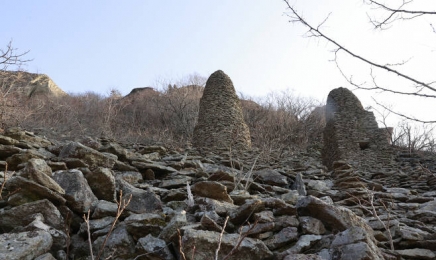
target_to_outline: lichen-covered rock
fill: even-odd
[[[0,211],[0,218],[1,228],[2,232],[7,232],[17,227],[22,227],[27,225],[31,223],[34,219],[33,215],[39,213],[44,217],[44,222],[54,228],[59,229],[64,229],[64,220],[61,214],[57,208],[48,200],[45,199],[30,203],[29,203],[14,207],[8,210],[4,210]]]
[[[137,253],[147,255],[148,258],[153,259],[170,260],[174,260],[175,258],[174,256],[169,249],[165,241],[161,239],[155,237],[150,234],[146,236],[139,239],[136,245]]]
[[[240,101],[237,95],[231,80],[223,71],[219,70],[211,75],[207,81],[200,103],[198,122],[194,129],[193,140],[193,145],[197,147],[218,148],[223,148],[227,149],[232,148],[246,149],[251,147],[251,139],[248,127],[244,121]]]
[[[17,233],[9,233],[0,235],[0,259],[10,259],[31,260],[49,251],[52,245],[53,241],[52,237],[49,232],[41,230],[36,231],[32,231]]]
[[[126,209],[134,213],[140,214],[141,213],[151,213],[159,211],[162,209],[162,203],[158,196],[155,193],[141,189],[135,187],[123,180],[119,178],[116,179],[117,185],[119,190],[122,190],[123,194],[123,200],[127,201],[131,198],[130,202],[127,206]]]
[[[106,168],[98,167],[92,171],[84,173],[84,175],[91,189],[97,198],[101,200],[112,201],[116,201],[116,186],[115,179],[114,175],[110,169]]]
[[[218,245],[220,234],[219,232],[188,229],[184,232],[182,239],[183,247],[187,260],[204,260],[215,259],[215,251]],[[261,240],[246,237],[240,244],[232,256],[233,259],[244,260],[261,260],[272,259],[273,255],[272,253]],[[220,259],[230,253],[232,249],[238,245],[239,234],[224,234],[222,237],[220,250],[218,255]],[[195,250],[195,254],[193,254],[193,250]]]
[[[65,191],[51,178],[52,174],[52,170],[51,169],[44,160],[40,159],[30,159],[27,164],[27,165],[24,170],[24,172],[30,180],[31,180],[61,194],[65,194]]]
[[[67,200],[67,205],[73,210],[79,213],[86,213],[90,208],[92,204],[98,200],[96,196],[94,195],[85,178],[82,172],[76,169],[65,171],[57,171],[53,173],[53,178],[65,191],[65,197]]]
[[[19,176],[14,176],[6,181],[5,188],[12,194],[8,198],[8,203],[15,206],[30,202],[46,199],[52,202],[57,205],[61,205],[65,204],[66,200],[63,196],[64,192],[61,194],[35,182]]]
[[[71,142],[67,145],[60,151],[59,158],[76,158],[82,160],[92,169],[99,167],[102,167],[112,169],[115,163],[116,159],[114,157],[104,154],[82,144],[77,142]]]

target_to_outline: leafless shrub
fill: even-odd
[[[301,97],[290,91],[270,93],[266,98],[260,99],[255,102],[246,98],[242,103],[244,113],[244,117],[250,129],[254,146],[264,148],[263,150],[289,148],[297,150],[307,148],[310,141],[318,135],[319,137],[324,126],[323,114],[318,115],[313,113],[315,108],[320,107],[320,102],[310,98]]]
[[[419,151],[425,151],[436,152],[436,141],[434,136],[435,130],[435,125],[413,123],[409,121],[403,120],[398,125],[395,129],[393,134],[392,143],[393,145],[401,148],[405,148],[411,153]]]

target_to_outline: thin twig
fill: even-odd
[[[223,234],[224,234],[225,230],[229,217],[230,216],[227,216],[223,225],[222,230],[219,237],[218,246],[215,252],[215,260],[218,260],[218,256],[221,246]]]
[[[123,200],[122,191],[121,189],[120,192],[119,201],[117,201],[118,206],[117,211],[117,213],[115,219],[112,224],[110,229],[104,240],[103,244],[102,244],[98,253],[97,259],[101,259],[100,258],[103,253],[103,251],[108,239],[112,232],[119,218],[122,214],[123,212],[130,202],[132,198],[132,194],[131,193],[128,200],[124,199]],[[88,213],[88,219],[89,217],[89,211]]]
[[[89,247],[91,258],[92,260],[96,259],[94,257],[92,246],[92,243],[90,229],[89,223],[90,217],[90,208],[86,216],[84,213],[83,218],[87,226],[88,241]]]

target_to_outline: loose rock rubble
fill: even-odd
[[[92,140],[92,147],[75,141],[58,143],[15,127],[0,135],[1,181],[4,185],[0,202],[0,259],[90,259],[89,238],[94,256],[101,253],[101,259],[173,259],[380,259],[436,259],[436,162],[434,154],[411,154],[397,151],[391,164],[383,165],[367,163],[361,168],[352,161],[334,161],[331,172],[323,165],[319,151],[293,154],[284,150],[265,159],[258,158],[261,151],[252,150],[237,154],[208,152],[189,149],[174,151],[157,146],[123,145],[106,139]],[[122,214],[118,208],[126,205]],[[88,225],[83,217],[89,215]]]

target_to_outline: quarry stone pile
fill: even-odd
[[[326,140],[323,152],[311,149],[300,153],[288,150],[270,151],[264,158],[256,148],[227,152],[189,148],[173,150],[157,145],[123,144],[105,138],[95,139],[90,137],[68,141],[50,140],[19,128],[7,129],[0,137],[0,259],[35,259],[39,260],[66,259],[89,260],[91,253],[100,259],[141,260],[167,260],[184,259],[193,260],[226,259],[307,260],[432,259],[436,259],[436,155],[432,153],[415,153],[391,148],[370,113],[363,110],[358,99],[345,89],[332,91],[328,101],[326,134],[331,135]],[[327,150],[332,148],[338,157],[327,157],[328,166],[324,164]],[[219,79],[226,74],[218,72]]]
[[[249,129],[244,121],[241,106],[241,102],[237,95],[231,79],[223,71],[219,70],[211,75],[207,81],[200,103],[198,122],[194,130],[192,143],[196,147],[219,148],[230,149],[228,148],[246,149],[251,147],[251,139]]]

